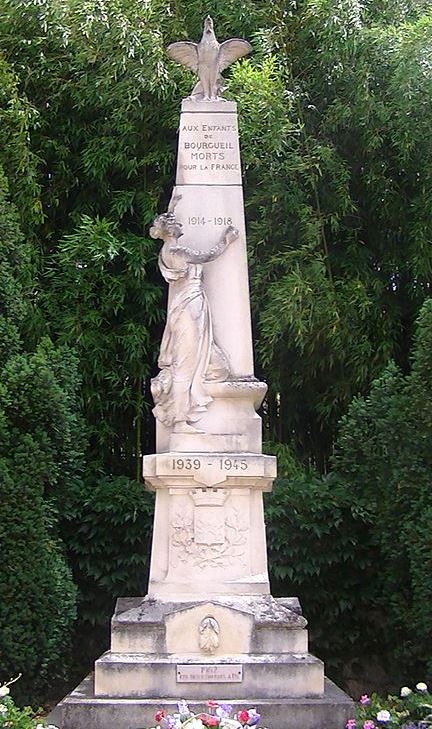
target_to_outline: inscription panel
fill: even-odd
[[[252,477],[265,475],[265,461],[263,457],[244,454],[229,456],[222,454],[172,454],[168,455],[158,454],[156,464],[156,476],[190,476],[199,483],[219,483],[223,481],[229,476],[245,476]]]
[[[237,123],[237,115],[233,113],[194,113],[182,112],[180,121],[176,181],[177,185],[198,184],[214,184],[237,185],[241,184],[241,170]]]
[[[218,242],[228,226],[233,226],[239,230],[239,237],[216,263],[221,264],[225,256],[237,251],[237,255],[246,255],[242,186],[213,185],[209,184],[195,185],[189,184],[187,185],[177,185],[176,189],[181,198],[177,203],[175,211],[176,217],[183,227],[183,235],[180,239],[180,244],[189,245],[191,241],[202,250],[208,250]]]
[[[241,664],[224,665],[198,664],[196,665],[177,665],[176,674],[178,683],[239,683],[243,681],[243,668]]]
[[[177,205],[175,211],[177,220],[183,224],[183,234],[179,244],[207,252],[219,242],[228,225],[232,225],[239,230],[239,238],[230,245],[218,259],[205,265],[204,274],[204,286],[211,305],[214,338],[229,359],[233,376],[242,376],[253,373],[253,362],[246,248],[246,238],[243,209],[243,197],[241,184],[232,186],[220,184],[196,185],[177,185],[177,192],[182,196]],[[239,336],[241,332],[241,346],[239,346]]]

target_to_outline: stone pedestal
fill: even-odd
[[[148,597],[179,602],[189,599],[226,595],[252,595],[269,594],[262,492],[270,490],[276,473],[276,457],[241,453],[172,453],[144,457],[144,475],[147,488],[156,491],[156,501]]]
[[[252,598],[216,598],[199,602],[172,602],[138,598],[119,600],[112,624],[111,650],[102,656],[95,664],[95,695],[102,697],[126,697],[157,698],[162,701],[164,697],[202,699],[210,692],[212,698],[222,700],[227,697],[241,699],[246,696],[258,696],[265,683],[265,697],[278,699],[297,696],[322,697],[324,690],[324,674],[322,662],[307,653],[306,620],[301,616],[298,601],[278,601],[266,595]]]
[[[297,598],[273,598],[269,595],[243,597],[222,597],[184,602],[145,598],[120,598],[112,620],[111,649],[96,661],[94,676],[89,677],[57,707],[55,719],[65,729],[140,729],[154,725],[154,714],[159,708],[176,711],[175,701],[186,697],[192,711],[205,711],[208,698],[230,703],[239,709],[251,706],[258,707],[266,726],[296,729],[342,729],[353,711],[352,701],[324,676],[324,664],[309,653],[306,623]]]

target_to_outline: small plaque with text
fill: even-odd
[[[176,675],[178,683],[227,683],[242,682],[243,676],[242,665],[238,664],[234,665],[222,665],[200,664],[198,665],[177,665]]]

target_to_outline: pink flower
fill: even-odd
[[[359,704],[365,705],[370,703],[370,699],[368,695],[366,694],[365,694],[361,696],[359,702],[361,703]]]
[[[211,728],[220,726],[219,725],[220,719],[217,717],[210,714],[201,713],[197,715],[197,719],[201,719],[202,723],[207,727]]]
[[[237,719],[241,724],[245,724],[248,722],[249,718],[249,712],[246,710],[240,710],[237,715]]]
[[[346,724],[346,729],[356,729],[356,720],[354,719],[349,719]]]
[[[363,729],[375,729],[375,725],[373,721],[371,720],[366,720],[363,725]]]

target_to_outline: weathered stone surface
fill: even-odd
[[[243,486],[250,488],[252,482],[256,480],[256,490],[270,490],[273,480],[276,476],[276,457],[250,453],[210,453],[194,452],[183,454],[176,452],[150,455],[144,457],[144,475],[148,490],[155,490],[159,488],[192,487],[215,487],[223,484],[225,488]]]
[[[268,595],[250,598],[229,596],[211,601],[178,603],[155,600],[147,598],[123,598],[118,600],[112,623],[111,636],[111,651],[116,653],[181,654],[203,658],[205,654],[200,645],[200,625],[207,616],[213,617],[219,623],[218,645],[214,648],[213,655],[284,653],[307,653],[308,647],[306,620],[295,610],[299,610],[298,601],[292,598],[286,606]]]
[[[237,113],[237,103],[234,101],[225,99],[211,100],[198,99],[193,97],[187,97],[182,100],[181,107],[181,112],[194,112],[198,111],[201,112],[206,110],[213,113],[217,112],[230,113]]]
[[[90,675],[70,694],[59,704],[48,719],[64,729],[143,729],[154,725],[154,713],[162,707],[169,713],[176,711],[176,702],[170,697],[163,700],[131,698],[95,698],[93,690],[93,676]],[[263,697],[263,692],[240,699],[232,699],[229,692],[224,698],[232,704],[234,711],[253,706],[262,714],[262,726],[287,729],[344,729],[347,720],[354,715],[354,702],[330,681],[326,678],[324,694],[322,698],[298,698],[268,699]],[[205,699],[189,702],[190,709],[198,713],[206,710],[207,693]]]
[[[148,596],[173,601],[224,595],[250,595],[269,594],[262,492],[270,489],[276,470],[275,457],[250,454],[211,454],[193,453],[189,454],[172,453],[146,456],[144,460],[144,474],[148,488],[157,492]]]
[[[203,35],[199,43],[187,42],[182,41],[170,44],[167,49],[167,55],[174,60],[197,74],[199,80],[192,91],[191,97],[216,102],[222,97],[223,85],[222,71],[234,62],[243,56],[249,54],[252,50],[251,44],[247,41],[235,38],[219,43],[215,36],[212,17],[208,15],[204,21]]]
[[[244,697],[257,696],[264,686],[266,698],[274,698],[323,696],[324,687],[324,675],[323,664],[320,660],[309,654],[240,654],[225,656],[207,656],[204,661],[185,655],[177,655],[119,654],[107,652],[95,662],[95,696],[159,698],[170,697],[181,699],[186,694],[192,699],[201,699],[210,692],[213,698],[222,700],[227,696],[240,699]],[[211,679],[206,686],[201,683],[189,683],[187,688],[176,680],[176,665],[204,665],[231,665],[239,664],[243,665],[243,681],[235,684],[211,683]]]
[[[177,243],[165,233],[159,235],[166,241],[162,250],[172,250],[179,246],[191,251],[199,252],[204,263],[201,274],[203,292],[209,307],[212,337],[226,358],[229,366],[229,374],[222,383],[201,375],[200,386],[209,399],[196,420],[196,414],[186,417],[188,425],[201,432],[187,433],[187,427],[173,425],[157,415],[157,451],[248,452],[261,453],[261,420],[254,410],[260,406],[266,387],[253,378],[253,360],[243,196],[241,177],[236,105],[232,102],[214,101],[198,101],[189,99],[183,102],[179,130],[178,161],[176,183],[172,206],[182,234]],[[205,256],[218,247],[219,243],[230,229],[235,231],[236,239],[215,258],[206,260]],[[170,321],[170,309],[178,282],[170,283],[168,314]],[[168,376],[177,381],[180,376],[174,371]],[[189,256],[188,261],[200,259]],[[197,379],[193,387],[196,392]]]
[[[228,110],[214,111],[210,106],[200,111],[200,105],[196,104],[196,108],[191,111],[182,110],[179,134],[176,185],[208,185],[211,179],[210,185],[241,185],[241,172],[239,142],[236,111],[230,113]],[[205,223],[212,224],[214,217],[214,210],[211,219]]]

